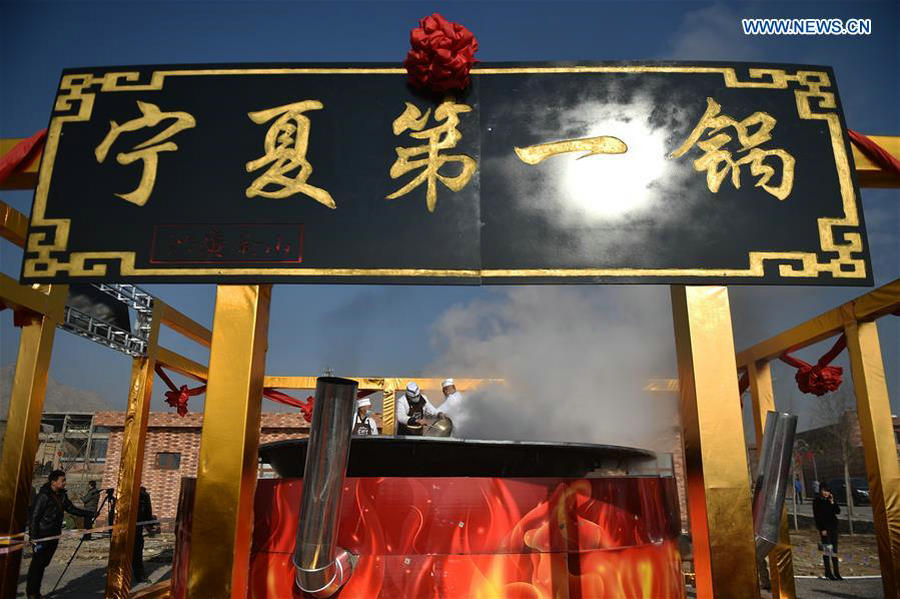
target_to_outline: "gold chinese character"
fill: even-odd
[[[323,104],[316,100],[308,100],[247,114],[256,124],[263,124],[274,117],[279,116],[270,126],[264,141],[264,156],[247,163],[246,168],[247,172],[252,172],[270,163],[269,168],[252,183],[245,193],[248,198],[259,195],[270,198],[283,198],[299,193],[303,194],[330,208],[335,209],[336,205],[331,195],[325,190],[311,185],[306,182],[314,170],[306,157],[308,148],[311,121],[303,112],[323,109]],[[275,186],[274,190],[265,188],[269,185]]]
[[[156,180],[158,163],[158,153],[165,151],[175,151],[179,147],[173,142],[169,141],[158,145],[154,145],[173,136],[183,130],[195,127],[196,121],[193,116],[185,112],[163,112],[154,104],[137,101],[137,105],[143,116],[126,122],[120,126],[114,121],[110,121],[110,130],[95,150],[95,156],[99,164],[104,161],[112,145],[122,132],[132,132],[145,127],[154,127],[165,119],[176,119],[170,126],[150,139],[135,146],[132,151],[116,154],[118,164],[127,165],[139,160],[143,160],[143,169],[138,188],[129,193],[115,195],[142,207],[150,197]]]
[[[395,179],[415,169],[423,168],[422,172],[400,189],[386,197],[394,200],[406,194],[427,181],[426,202],[428,212],[434,212],[436,205],[437,188],[436,184],[438,180],[453,191],[459,191],[468,183],[478,165],[475,160],[463,154],[451,155],[442,155],[440,151],[452,148],[463,138],[457,127],[459,123],[458,114],[473,110],[469,105],[457,104],[451,100],[446,100],[438,106],[434,113],[435,120],[445,122],[430,129],[424,129],[431,112],[430,108],[423,115],[417,107],[407,101],[405,110],[393,123],[393,132],[396,137],[407,130],[414,131],[408,135],[414,139],[427,140],[427,144],[411,148],[396,147],[397,158],[390,169],[390,178]],[[454,176],[442,175],[439,171],[445,164],[452,162],[461,163],[461,172]],[[409,160],[420,155],[424,157],[414,160]]]
[[[795,158],[783,149],[765,150],[755,147],[770,140],[776,119],[764,112],[757,112],[741,121],[719,114],[721,106],[708,96],[706,110],[700,121],[681,146],[670,155],[675,158],[682,156],[695,144],[705,153],[693,162],[694,168],[698,172],[706,170],[708,189],[714,193],[718,191],[721,184],[730,171],[732,183],[736,189],[740,189],[740,165],[750,164],[751,174],[759,177],[755,185],[781,200],[787,199],[793,187]],[[722,148],[733,140],[732,136],[721,131],[733,126],[741,146],[739,151],[748,153],[735,161],[732,157],[732,153]],[[782,166],[781,181],[778,186],[767,185],[776,170],[764,161],[768,156],[780,159]],[[701,137],[708,129],[711,136],[701,141]],[[754,127],[756,132],[749,133]]]
[[[523,148],[515,147],[515,151],[520,160],[530,165],[536,165],[548,158],[560,154],[574,152],[587,152],[577,158],[579,160],[590,156],[602,154],[619,154],[627,152],[627,145],[618,138],[610,136],[599,136],[595,137],[574,139],[533,145]]]

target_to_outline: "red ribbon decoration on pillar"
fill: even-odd
[[[882,169],[900,176],[900,161],[872,140],[866,136],[853,130],[847,129],[847,132],[851,140],[860,150],[863,154],[875,163]]]
[[[814,366],[785,352],[779,359],[797,369],[795,378],[801,392],[818,396],[837,390],[841,386],[843,368],[829,365],[843,350],[846,346],[846,336],[842,334],[831,349],[822,356]]]
[[[164,394],[167,402],[171,407],[175,408],[180,416],[186,416],[189,412],[187,405],[190,397],[203,394],[206,390],[206,385],[193,388],[188,388],[186,384],[179,387],[168,377],[160,364],[155,365],[155,371],[169,388]],[[310,423],[312,415],[312,396],[305,403],[286,394],[271,388],[264,388],[263,397],[287,405],[300,408],[305,420]]]
[[[306,422],[311,422],[312,412],[313,397],[308,397],[305,402],[292,397],[273,388],[264,388],[263,392],[263,396],[273,401],[287,405],[300,408],[302,414]]]
[[[183,417],[188,414],[187,404],[190,397],[202,394],[206,391],[206,385],[191,389],[184,385],[177,387],[171,380],[164,371],[161,365],[157,364],[155,367],[155,371],[171,390],[165,392],[166,402],[172,407],[176,408],[178,414]]]
[[[30,137],[21,141],[8,152],[0,158],[0,184],[11,174],[23,165],[28,164],[43,147],[47,133],[47,129],[43,129]]]

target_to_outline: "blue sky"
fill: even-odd
[[[868,133],[900,135],[900,2],[770,2],[736,3],[663,2],[359,2],[69,2],[0,2],[0,136],[22,138],[45,126],[61,68],[78,66],[218,62],[402,61],[408,46],[408,32],[422,16],[435,11],[470,28],[478,36],[482,61],[631,60],[749,60],[832,65],[835,71],[849,127]],[[397,375],[437,371],[444,339],[436,325],[452,307],[510,302],[509,289],[452,287],[281,286],[275,287],[267,371],[271,374],[315,374],[327,366],[342,374]],[[740,348],[862,293],[864,289],[744,287],[731,289],[736,341]],[[128,358],[68,334],[58,333],[51,373],[60,382],[97,391],[114,406],[123,406],[130,368]],[[900,190],[864,190],[863,197],[877,284],[900,278]],[[740,30],[741,17],[871,17],[872,36],[745,37]],[[155,285],[146,287],[203,324],[211,327],[214,287]],[[900,407],[900,318],[885,318],[879,325],[895,412]],[[788,370],[777,369],[779,405],[809,413],[815,400],[798,397],[791,387]],[[566,289],[566,293],[610,300],[603,317],[617,319],[618,297],[636,292],[615,287]],[[14,362],[18,335],[7,316],[0,318],[0,366]],[[17,276],[21,253],[4,242],[0,247],[0,269]],[[639,289],[662,314],[670,310],[666,290],[647,287]],[[203,361],[206,353],[167,333],[162,343]],[[25,213],[30,211],[31,192],[4,193],[0,197]],[[671,347],[671,328],[656,329],[664,347]],[[165,409],[157,382],[153,410]],[[799,355],[810,360],[825,350],[819,346]]]

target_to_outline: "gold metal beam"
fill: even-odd
[[[873,188],[886,187],[895,188],[900,186],[900,177],[881,169],[860,151],[855,145],[851,144],[855,168],[860,186]],[[896,159],[900,160],[900,136],[884,136],[868,135],[870,139],[893,155]]]
[[[846,324],[845,331],[857,404],[857,413],[864,450],[884,593],[884,597],[900,597],[900,473],[889,398],[885,379],[883,362],[876,322],[857,322],[850,311],[845,310]]]
[[[786,351],[793,351],[813,344],[843,332],[844,326],[844,317],[842,313],[849,311],[853,318],[860,321],[871,320],[900,309],[900,278],[838,307],[823,313],[805,322],[742,351],[737,354],[737,366],[746,367],[750,362],[768,361],[776,358]]]
[[[0,466],[0,535],[10,537],[22,534],[25,528],[31,493],[34,464],[37,447],[56,322],[47,316],[42,316],[21,328],[18,354],[10,399],[6,431],[4,436]],[[0,555],[0,599],[10,599],[16,598],[22,550]]]
[[[248,590],[249,562],[253,520],[253,503],[256,484],[260,420],[271,291],[271,285],[248,286],[218,285],[217,292],[208,381],[200,448],[191,538],[192,542],[188,576],[188,597],[246,599]]]
[[[401,387],[402,383],[401,379],[391,378],[393,379],[385,379],[384,384],[382,402],[382,434],[388,436],[396,434],[396,400],[398,391]]]
[[[210,347],[212,333],[207,329],[189,317],[168,305],[164,303],[161,318],[163,324],[186,337],[206,347]]]
[[[292,376],[266,375],[265,380],[265,387],[288,389],[315,389],[317,376]],[[457,389],[461,391],[472,390],[486,384],[505,384],[505,379],[455,379]],[[381,377],[341,377],[359,382],[359,390],[382,390],[388,379]],[[406,378],[400,377],[393,377],[394,380],[401,381],[404,388],[407,381],[416,381],[420,388],[426,389],[439,388],[444,379],[436,378],[426,378],[411,376]]]
[[[796,595],[793,567],[792,549],[787,517],[787,511],[785,506],[782,511],[780,535],[778,544],[773,548],[768,558],[772,586],[771,590],[773,599],[795,599]],[[761,453],[763,434],[767,412],[776,410],[769,363],[752,363],[748,366],[757,455]]]
[[[6,239],[19,247],[24,247],[27,235],[28,221],[26,216],[4,202],[0,201],[0,237]]]
[[[127,599],[131,586],[133,549],[135,540],[139,493],[142,478],[143,460],[154,374],[154,369],[157,357],[161,307],[154,305],[147,345],[147,356],[133,358],[131,381],[128,397],[118,477],[115,493],[116,506],[111,534],[107,572],[106,599]]]
[[[208,378],[208,371],[207,367],[175,352],[159,346],[157,357],[157,362],[167,368],[197,381],[205,383]]]
[[[15,190],[34,189],[37,183],[38,173],[42,152],[37,152],[33,160],[23,168],[11,173],[7,179],[0,184],[0,189],[11,190]],[[0,138],[0,158],[7,153],[24,138]]]
[[[40,314],[44,314],[59,322],[63,319],[63,313],[68,291],[67,286],[61,285],[50,286],[46,285],[26,286],[22,285],[7,275],[0,273],[0,300],[9,308],[24,308]]]
[[[715,286],[672,286],[671,290],[679,380],[687,492],[698,597],[728,597],[732,599],[758,599],[759,595],[747,460],[737,382],[731,319],[727,288]]]
[[[285,389],[305,389],[314,390],[316,387],[317,376],[270,376],[268,375],[264,377],[264,387],[268,388]],[[384,379],[380,378],[362,377],[342,377],[358,382],[359,390],[382,390]]]

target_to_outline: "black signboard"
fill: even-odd
[[[32,216],[21,280],[28,283],[76,281],[459,283],[610,282],[871,285],[872,276],[853,165],[833,73],[825,66],[666,63],[570,65],[479,65],[466,93],[434,97],[411,90],[403,69],[384,65],[229,65],[86,68],[64,71],[54,106]]]

